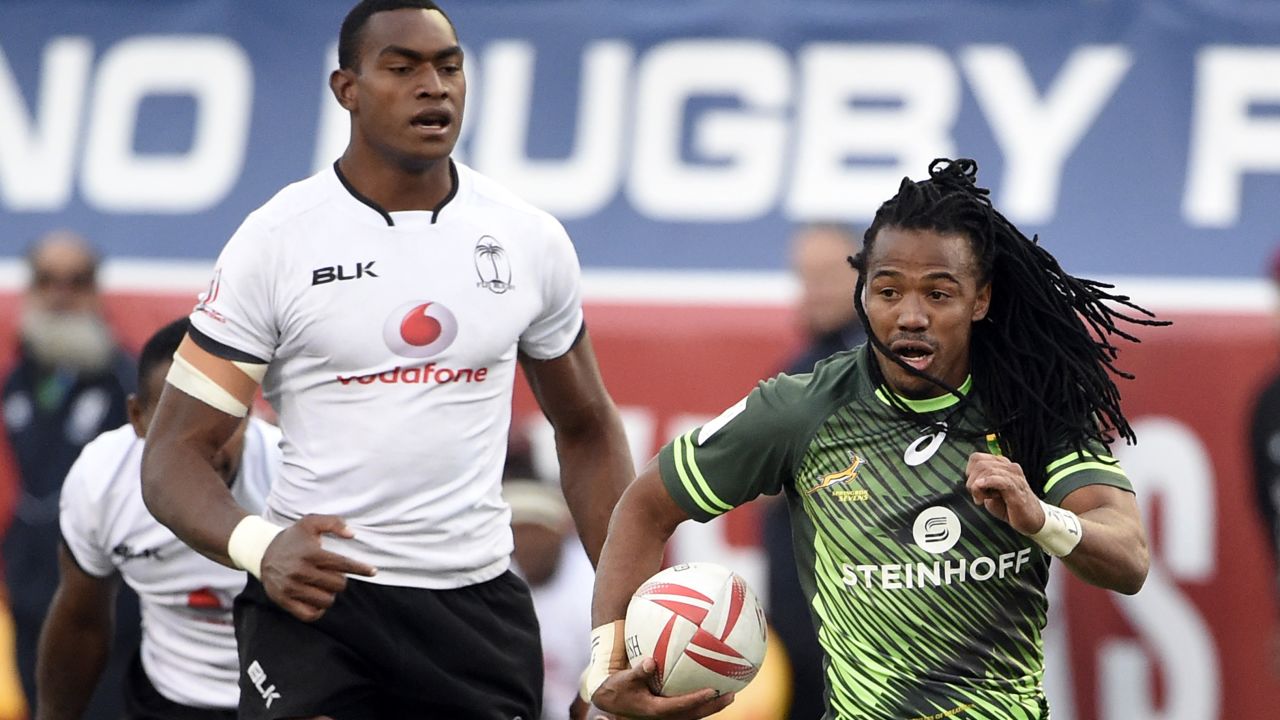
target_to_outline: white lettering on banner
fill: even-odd
[[[247,147],[253,88],[251,63],[241,47],[229,38],[217,36],[155,36],[130,38],[112,47],[102,59],[97,74],[82,179],[82,190],[87,202],[105,211],[127,213],[193,213],[206,210],[224,199],[239,177]],[[192,148],[178,154],[138,154],[133,149],[140,104],[146,97],[157,95],[187,95],[197,102]]]
[[[797,109],[796,167],[786,208],[792,217],[857,219],[871,217],[881,202],[895,191],[903,176],[917,177],[933,158],[955,156],[951,133],[959,109],[960,83],[951,60],[938,48],[925,45],[896,45],[814,43],[801,48],[799,59],[802,87]]]
[[[963,49],[960,56],[966,77],[1005,157],[1000,206],[1005,213],[1024,222],[1045,223],[1055,215],[1063,166],[1093,123],[1131,65],[1130,53],[1120,46],[1085,46],[1074,50],[1051,87],[1041,99],[1020,56],[1008,46],[980,45]]]
[[[1280,173],[1280,120],[1274,116],[1250,117],[1250,109],[1254,104],[1280,103],[1280,49],[1209,46],[1197,55],[1195,104],[1185,192],[1182,205],[1184,217],[1189,224],[1202,227],[1229,227],[1237,223],[1240,215],[1243,175],[1248,172]]]
[[[791,102],[790,61],[784,52],[768,42],[739,40],[679,40],[657,46],[644,57],[638,75],[635,103],[642,121],[635,123],[634,151],[628,188],[631,203],[643,214],[670,220],[739,221],[757,218],[776,206],[787,150],[787,128],[783,113]],[[689,99],[699,97],[736,97],[743,108],[708,110],[692,118],[691,149],[704,160],[694,165],[682,159],[682,141]]]
[[[1157,525],[1168,530],[1160,536],[1161,545],[1152,547],[1152,565],[1143,591],[1135,596],[1115,596],[1118,606],[1142,640],[1107,639],[1101,647],[1097,674],[1102,719],[1195,720],[1220,717],[1222,689],[1218,648],[1197,607],[1179,591],[1178,582],[1207,583],[1216,572],[1215,519],[1217,515],[1214,476],[1206,448],[1192,430],[1173,418],[1149,417],[1131,423],[1141,440],[1140,445],[1116,447],[1116,456],[1135,487],[1146,527]],[[1163,691],[1159,699],[1152,678],[1159,672]],[[1152,507],[1159,507],[1163,516],[1157,520],[1151,517]]]
[[[41,64],[39,93],[30,114],[23,112],[26,105],[11,66],[0,47],[0,206],[15,212],[50,212],[62,209],[70,200],[79,125],[84,97],[92,64],[93,46],[86,37],[60,37],[53,39],[45,46]]]
[[[639,214],[653,221],[742,222],[779,212],[789,220],[868,219],[904,174],[916,177],[933,157],[954,155],[956,124],[966,80],[1003,156],[1002,205],[1013,222],[1046,223],[1054,218],[1065,169],[1133,64],[1130,50],[1118,45],[1078,46],[1041,93],[1016,49],[1000,44],[960,48],[957,60],[935,45],[820,42],[800,45],[793,53],[769,40],[681,37],[652,45],[642,54],[627,40],[601,39],[585,45],[571,153],[561,159],[532,158],[526,149],[535,111],[537,47],[521,40],[495,40],[466,60],[473,110],[465,114],[456,158],[467,159],[539,206],[568,220],[595,215],[617,200],[621,189]],[[109,213],[194,213],[222,202],[242,175],[251,117],[254,74],[242,47],[222,36],[149,35],[127,38],[107,49],[94,73],[92,42],[82,37],[53,37],[40,54],[37,88],[24,96],[11,58],[0,52],[0,207],[12,212],[56,212],[67,208],[77,183],[87,206]],[[1280,172],[1280,120],[1256,107],[1280,102],[1280,49],[1276,48],[1208,46],[1196,58],[1193,123],[1182,212],[1187,224],[1220,228],[1239,222],[1245,175]],[[192,147],[171,154],[135,152],[139,107],[148,96],[177,94],[193,98],[196,109]],[[348,137],[346,114],[322,83],[313,165],[320,170],[338,156]]]
[[[479,120],[473,155],[478,169],[499,178],[517,194],[538,206],[555,205],[557,215],[566,219],[588,216],[600,211],[615,195],[620,172],[627,103],[628,74],[632,65],[633,50],[628,43],[613,40],[593,42],[585,48],[573,147],[569,157],[555,160],[529,159],[525,149],[536,85],[534,78],[537,51],[529,42],[506,40],[489,44],[482,59],[487,81],[483,98],[483,116]]]

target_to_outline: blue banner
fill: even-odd
[[[974,156],[999,208],[1080,274],[1256,276],[1280,233],[1280,5],[1254,2],[1136,1],[1007,2],[676,0],[457,0],[446,4],[467,53],[468,103],[458,157],[564,220],[587,267],[775,270],[785,264],[785,237],[794,222],[837,220],[864,224],[905,173],[919,178],[933,156]],[[346,117],[327,91],[338,27],[350,3],[312,0],[62,0],[0,1],[0,257],[19,255],[27,242],[53,226],[80,229],[112,256],[169,259],[211,259],[243,217],[284,185],[332,162],[346,142]]]

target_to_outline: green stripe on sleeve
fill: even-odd
[[[689,497],[705,512],[711,515],[718,515],[730,508],[718,509],[716,505],[721,504],[709,490],[693,462],[692,431],[679,437],[674,444],[674,464],[682,484]]]
[[[701,473],[696,461],[692,431],[680,437],[677,441],[677,468],[681,476],[681,480],[702,509],[715,516],[733,508],[719,499]]]
[[[1100,462],[1086,462],[1068,467],[1049,477],[1048,481],[1045,483],[1044,490],[1046,494],[1061,480],[1082,470],[1099,470],[1111,473],[1125,477],[1126,475],[1119,465]]]
[[[1050,463],[1046,468],[1046,474],[1052,475],[1054,471],[1066,464],[1087,457],[1096,459],[1105,463],[1114,463],[1116,458],[1098,453],[1084,453],[1077,451],[1062,457]]]

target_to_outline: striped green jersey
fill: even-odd
[[[1043,658],[1041,634],[1046,618],[1049,556],[1028,539],[972,502],[965,488],[967,458],[975,451],[998,452],[998,440],[972,431],[985,427],[978,402],[961,403],[953,396],[908,403],[925,421],[906,420],[871,382],[865,346],[821,361],[811,374],[778,377],[765,382],[716,419],[678,438],[660,452],[661,476],[672,497],[693,518],[704,522],[759,495],[785,492],[790,506],[799,576],[827,659],[828,718],[891,720],[1039,720],[1049,715],[1042,688]],[[1063,452],[1049,465],[1044,500],[1055,505],[1082,485],[1105,484],[1132,491],[1123,472],[1099,445],[1092,453]],[[960,390],[982,396],[968,381]]]

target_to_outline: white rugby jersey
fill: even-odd
[[[224,358],[270,362],[263,385],[265,397],[277,411],[283,435],[284,469],[269,497],[266,518],[284,526],[311,512],[341,516],[356,536],[352,539],[324,536],[324,547],[377,567],[377,584],[450,589],[490,580],[507,570],[512,544],[508,510],[500,491],[518,350],[536,359],[555,359],[571,349],[582,329],[578,260],[565,230],[552,216],[525,203],[475,171],[455,163],[453,195],[436,211],[387,213],[349,188],[335,166],[287,187],[247,218],[222,251],[210,287],[192,314],[193,338],[207,350]]]
[[[129,424],[104,433],[86,445],[70,470],[61,492],[60,524],[62,535],[77,565],[88,574],[102,578],[117,572],[139,596],[143,627],[141,658],[144,670],[156,689],[167,698],[185,706],[208,708],[235,708],[238,701],[238,658],[232,618],[232,600],[243,588],[247,574],[218,564],[191,549],[149,514],[141,494],[141,463],[143,444]],[[231,489],[239,504],[253,512],[261,511],[271,482],[280,470],[279,430],[252,417],[247,428],[241,466]]]

